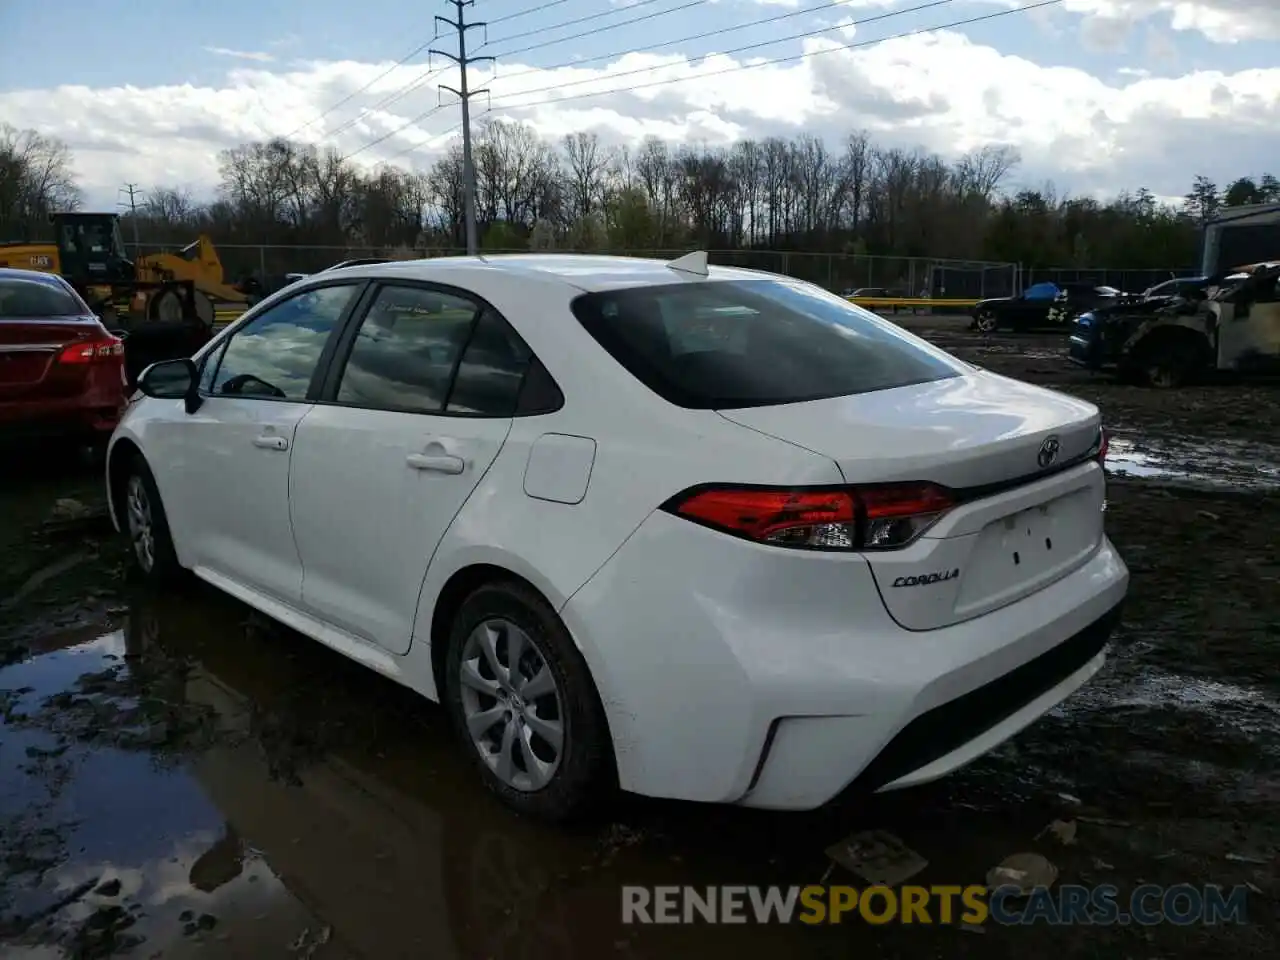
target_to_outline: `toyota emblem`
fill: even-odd
[[[1051,435],[1044,440],[1037,455],[1037,459],[1038,465],[1042,468],[1046,468],[1052,465],[1058,458],[1060,447],[1060,443],[1059,438],[1055,435]]]

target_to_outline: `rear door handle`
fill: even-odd
[[[445,454],[432,455],[424,454],[411,454],[406,459],[407,464],[411,467],[418,470],[438,472],[453,475],[461,474],[464,470],[466,465],[463,458]]]
[[[289,443],[287,439],[283,437],[271,435],[256,436],[253,440],[253,444],[260,448],[284,451],[288,449]]]

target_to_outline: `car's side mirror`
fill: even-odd
[[[153,363],[143,370],[138,379],[137,385],[144,395],[157,399],[183,399],[187,401],[188,412],[193,412],[198,405],[197,389],[199,374],[195,364],[189,357]]]

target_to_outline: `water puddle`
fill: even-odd
[[[938,791],[910,791],[853,810],[792,817],[698,804],[622,803],[614,821],[570,831],[511,816],[480,785],[438,708],[307,640],[258,620],[235,602],[201,590],[195,597],[137,600],[115,621],[88,623],[38,639],[29,658],[0,670],[0,950],[6,958],[141,956],[224,958],[487,957],[702,956],[725,948],[744,958],[883,951],[886,936],[896,956],[935,956],[937,943],[919,945],[918,930],[848,924],[829,928],[624,926],[618,917],[621,885],[808,884],[823,875],[826,847],[858,826],[890,828],[955,877],[976,877],[1043,826],[1041,811],[1016,801],[1079,791],[1083,776],[1111,783],[1120,750],[1076,751],[1078,732],[1109,716],[1106,700],[1180,699],[1212,712],[1237,701],[1254,716],[1261,708],[1250,692],[1155,677],[1133,687],[1111,684],[1094,712],[1027,732],[995,763],[944,781]],[[955,801],[967,789],[976,797],[967,807]]]
[[[245,933],[261,933],[283,944],[317,922],[254,850],[244,844],[188,767],[164,750],[175,742],[182,712],[159,702],[126,664],[130,653],[125,629],[91,624],[43,638],[38,655],[0,671],[0,826],[4,867],[0,890],[0,950],[9,958],[104,957],[145,947],[145,955],[263,955]]]
[[[1280,489],[1280,449],[1268,445],[1224,440],[1210,444],[1178,439],[1136,440],[1120,436],[1111,439],[1107,459],[1107,471],[1119,477],[1147,479],[1170,485],[1209,490],[1266,491]]]

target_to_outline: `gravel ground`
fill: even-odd
[[[627,799],[601,823],[561,832],[517,820],[491,802],[463,767],[437,708],[199,585],[160,597],[131,585],[120,545],[109,535],[93,470],[36,456],[1,482],[0,511],[0,952],[6,957],[369,957],[373,958],[698,957],[729,949],[739,956],[1024,958],[1276,957],[1280,828],[1280,557],[1277,553],[1280,392],[1271,386],[1220,385],[1166,394],[1119,386],[1070,368],[1052,336],[976,338],[954,320],[903,318],[947,349],[994,371],[1065,390],[1099,403],[1116,440],[1107,526],[1133,571],[1133,588],[1112,661],[1092,684],[994,754],[929,787],[797,816]],[[991,867],[1013,853],[1038,853],[1058,867],[1058,884],[1115,884],[1124,895],[1142,883],[1247,886],[1247,922],[1233,926],[1097,925],[969,928],[959,925],[626,926],[618,921],[621,885],[863,883],[824,852],[851,832],[887,830],[929,862],[913,883],[980,884]],[[1044,831],[1056,819],[1073,843]]]

